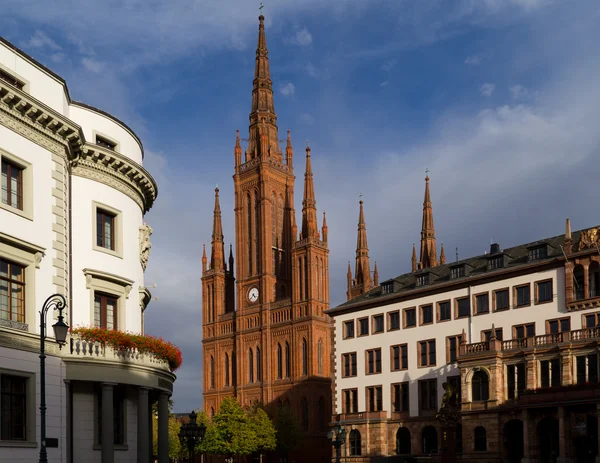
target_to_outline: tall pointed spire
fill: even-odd
[[[379,274],[376,261],[375,260],[374,267],[373,279],[374,281],[374,286],[378,286],[379,284]]]
[[[358,285],[362,285],[365,291],[371,288],[371,280],[370,275],[369,252],[367,240],[367,236],[366,225],[364,217],[363,201],[362,198],[359,202],[359,214],[356,257],[355,277]]]
[[[305,239],[309,237],[318,237],[319,235],[316,214],[316,202],[315,198],[313,176],[311,162],[311,151],[309,146],[306,147],[306,167],[304,185],[304,192],[302,214],[302,239]]]
[[[207,261],[206,250],[206,246],[207,245],[203,244],[203,248],[202,263],[202,270],[203,272],[207,270]]]
[[[229,260],[229,273],[232,274],[233,274],[234,262],[234,260],[232,248],[232,244],[230,242],[230,252],[228,262]]]
[[[286,162],[289,168],[292,169],[293,167],[293,149],[291,139],[291,133],[289,129],[287,132],[286,154]]]
[[[328,240],[328,228],[326,218],[326,213],[324,210],[323,214],[322,233],[322,239],[326,244]]]
[[[259,17],[259,26],[258,43],[256,53],[255,71],[253,83],[252,100],[250,119],[250,134],[247,155],[250,159],[259,156],[273,156],[281,158],[281,151],[278,144],[277,116],[275,112],[269,62],[264,23],[264,17],[261,13]]]
[[[435,234],[431,199],[430,192],[428,171],[427,169],[425,181],[426,181],[423,208],[423,212],[421,238],[420,259],[421,268],[433,267],[437,265],[437,260]]]
[[[242,154],[242,150],[240,140],[240,133],[238,128],[236,131],[236,141],[234,151],[235,167],[237,168],[242,162],[241,158]]]
[[[413,244],[412,255],[411,264],[412,272],[416,272],[417,268],[417,264],[416,249],[414,242]]]
[[[215,199],[213,225],[211,259],[211,269],[221,270],[225,269],[224,252],[223,233],[221,217],[221,212],[219,198],[219,188],[215,187]]]
[[[444,248],[443,242],[441,246],[440,259],[440,265],[444,265],[446,262],[446,260]]]

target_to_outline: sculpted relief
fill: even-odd
[[[139,233],[140,241],[140,262],[144,271],[146,270],[147,265],[149,258],[151,246],[150,237],[153,233],[153,229],[145,223],[139,228],[140,234]]]
[[[594,248],[600,246],[600,234],[598,233],[598,229],[594,228],[595,229],[590,229],[582,232],[579,244],[579,251],[587,248]]]

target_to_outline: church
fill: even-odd
[[[301,443],[293,455],[295,461],[325,461],[331,456],[331,444],[326,438],[331,410],[331,320],[324,312],[329,308],[328,234],[325,213],[319,228],[309,146],[305,152],[304,183],[302,205],[302,223],[299,231],[296,223],[294,157],[290,131],[284,148],[280,147],[263,16],[259,16],[259,29],[247,148],[243,150],[238,130],[234,150],[235,232],[235,259],[231,245],[226,259],[218,187],[215,192],[212,240],[209,257],[204,251],[202,259],[202,310],[204,369],[204,408],[210,417],[217,413],[223,398],[234,396],[243,407],[259,401],[272,413],[278,407],[290,407],[298,422],[302,434]]]

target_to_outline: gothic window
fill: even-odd
[[[309,427],[308,408],[308,403],[306,398],[302,396],[301,403],[301,412],[302,426],[305,431],[307,431]]]
[[[229,363],[229,356],[226,352],[225,357],[225,387],[226,387],[230,386],[230,382]]]
[[[280,194],[278,202],[277,229],[277,235],[279,244],[279,248],[282,248],[283,232],[283,217],[284,213],[283,204],[283,198]]]
[[[262,379],[262,375],[261,360],[262,362],[261,355],[261,351],[259,347],[256,347],[256,379],[259,383]]]
[[[214,362],[214,358],[212,355],[210,358],[210,387],[212,390],[215,386],[215,379]]]
[[[361,456],[361,437],[360,433],[357,429],[353,429],[349,434],[350,454],[352,456]]]
[[[309,298],[308,297],[309,283],[309,273],[308,262],[306,258],[304,258],[304,289],[305,299]]]
[[[320,261],[317,257],[316,262],[316,271],[315,286],[315,290],[314,297],[318,300],[320,300]]]
[[[276,225],[277,221],[276,206],[276,196],[274,192],[272,193],[271,202],[271,225],[272,231],[271,235],[272,239],[272,246],[275,247],[278,245],[277,238],[277,230]]]
[[[236,355],[234,350],[231,355],[231,378],[232,380],[231,385],[235,387],[237,379],[236,370]]]
[[[281,344],[278,343],[277,348],[277,379],[282,379],[283,369],[282,349]]]
[[[305,338],[303,338],[302,343],[302,375],[307,377],[308,373],[308,349],[307,342]]]
[[[259,255],[260,257],[260,229],[259,231],[260,223],[260,200],[258,195],[258,191],[255,191],[254,196],[254,244],[255,262],[256,274],[260,273],[261,269]]]
[[[252,205],[251,196],[249,191],[246,198],[247,218],[247,237],[248,259],[248,276],[252,275],[252,258],[253,254],[252,245],[252,238],[253,234],[252,223]]]
[[[248,360],[249,384],[254,382],[254,359],[253,352],[252,348],[249,349]]]
[[[323,364],[322,345],[322,341],[323,340],[319,339],[317,348],[318,364],[318,374],[321,375],[323,374]]]
[[[286,340],[285,347],[285,377],[288,378],[290,377],[290,366],[291,362],[290,347],[289,343]]]

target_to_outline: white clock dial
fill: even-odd
[[[257,301],[259,297],[259,292],[258,288],[255,287],[251,289],[250,290],[248,295],[250,302],[254,302],[253,303]]]

